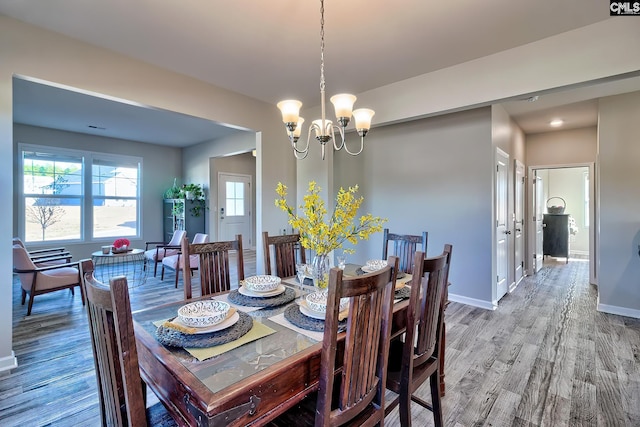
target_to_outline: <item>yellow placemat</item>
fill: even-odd
[[[411,281],[412,277],[412,275],[407,273],[405,276],[400,279],[397,279],[395,285],[395,289],[397,290],[403,288],[407,283]]]
[[[219,355],[253,341],[254,341],[277,332],[264,324],[257,322],[254,318],[253,327],[245,335],[234,341],[217,346],[204,348],[183,348],[200,361]],[[156,326],[161,326],[166,320],[161,320],[152,323]]]
[[[219,355],[248,343],[269,335],[275,333],[276,331],[261,323],[254,320],[252,329],[246,334],[234,341],[214,347],[204,348],[185,348],[185,350],[200,361]]]

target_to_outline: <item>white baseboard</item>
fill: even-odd
[[[622,307],[602,304],[598,302],[597,307],[597,311],[598,311],[610,314],[618,315],[635,318],[640,318],[640,310]]]
[[[1,372],[17,368],[18,366],[17,358],[15,357],[15,353],[11,350],[11,355],[1,358],[0,359],[0,372]]]
[[[451,301],[480,308],[490,310],[497,310],[497,304],[494,304],[488,301],[476,299],[454,294],[450,293],[449,292],[448,297],[449,301]]]

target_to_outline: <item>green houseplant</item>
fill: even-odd
[[[166,190],[163,194],[164,199],[185,199],[193,202],[191,207],[189,210],[192,216],[199,217],[206,208],[206,201],[203,187],[199,184],[190,183],[179,186],[177,184],[177,178],[174,178],[173,186]],[[181,215],[184,211],[185,203],[175,203],[173,210],[173,214],[177,216]]]
[[[194,202],[189,210],[191,214],[195,217],[199,217],[203,212],[206,208],[206,202],[203,187],[199,184],[184,184],[181,188],[181,197]]]

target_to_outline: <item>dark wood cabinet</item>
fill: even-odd
[[[198,216],[192,214],[194,206],[201,206],[201,201],[197,200],[181,199],[165,199],[163,212],[164,230],[164,241],[170,241],[175,230],[186,230],[188,241],[191,241],[193,237],[196,233],[205,233],[205,228],[204,209],[200,208]]]
[[[569,214],[544,214],[543,223],[543,254],[556,257],[565,257],[568,264],[569,252]]]

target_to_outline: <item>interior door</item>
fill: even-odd
[[[534,263],[533,269],[535,274],[543,268],[543,228],[544,198],[543,179],[534,170],[533,185],[534,218],[533,216],[535,234]]]
[[[515,159],[515,179],[514,224],[514,284],[518,284],[524,275],[524,256],[525,250],[524,227],[524,210],[525,170],[524,164]]]
[[[248,247],[253,246],[252,237],[251,206],[252,206],[251,191],[251,175],[220,173],[218,175],[218,236],[219,240],[224,241],[234,240],[237,233],[242,235],[243,246]]]
[[[509,158],[507,154],[498,148],[496,158],[496,252],[496,270],[497,274],[496,285],[496,300],[498,301],[507,293],[508,289],[509,255],[508,249],[509,245],[509,239],[508,239],[510,232],[508,222],[508,166]]]

